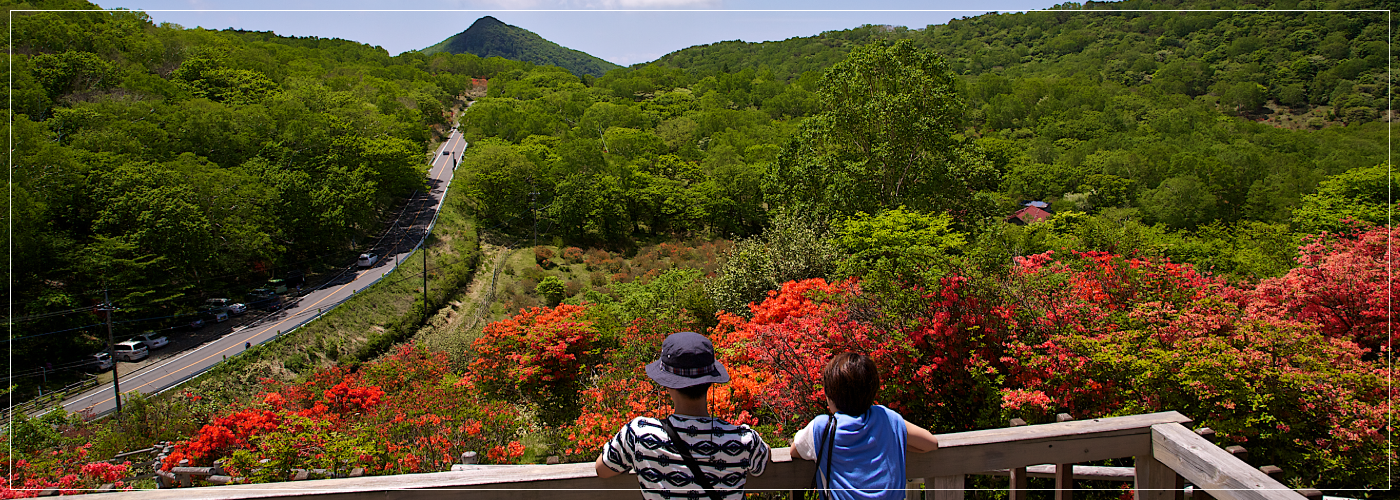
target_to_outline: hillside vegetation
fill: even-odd
[[[466,30],[418,52],[424,56],[443,52],[454,54],[473,54],[482,58],[497,57],[543,65],[552,65],[566,69],[577,76],[590,75],[599,76],[620,66],[579,51],[563,47],[525,29],[503,23],[491,16],[486,16],[477,20]]]
[[[98,319],[87,312],[108,292],[120,311],[115,317],[117,338],[136,332],[166,329],[190,320],[196,306],[211,297],[242,298],[244,292],[271,278],[344,266],[407,196],[422,187],[430,145],[447,131],[449,110],[475,77],[488,77],[504,68],[529,68],[531,64],[450,54],[389,56],[383,49],[345,40],[279,37],[271,33],[193,29],[154,24],[141,12],[18,12],[13,18],[14,45],[10,49],[14,181],[8,207],[14,214],[12,296],[18,323],[11,344],[16,372],[31,375],[16,381],[20,397],[33,392],[42,375],[35,367],[47,361],[62,369],[47,378],[76,376],[72,363],[107,343]],[[83,1],[8,3],[11,8],[98,9]]]

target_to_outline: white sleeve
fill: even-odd
[[[795,452],[808,460],[815,459],[815,449],[813,437],[813,426],[816,420],[809,422],[804,428],[798,431],[794,437],[792,447]]]

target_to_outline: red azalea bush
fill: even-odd
[[[341,366],[318,371],[300,383],[263,382],[265,392],[250,405],[215,418],[192,439],[178,443],[163,465],[166,470],[187,459],[191,465],[206,466],[222,458],[233,473],[255,482],[287,480],[294,469],[323,470],[328,475],[344,474],[361,467],[368,474],[390,474],[447,470],[466,451],[479,451],[488,463],[513,463],[522,458],[525,449],[514,439],[522,421],[511,405],[481,399],[472,378],[452,375],[445,355],[406,344],[379,361],[357,366]]]
[[[483,335],[473,343],[476,358],[471,365],[471,370],[479,387],[503,399],[534,398],[543,397],[579,378],[585,365],[584,354],[590,350],[597,333],[591,322],[583,317],[587,307],[564,304],[551,309],[541,307],[524,310],[516,316],[489,324],[483,330]]]
[[[1354,341],[1367,350],[1371,358],[1383,357],[1391,348],[1387,325],[1395,310],[1388,300],[1400,292],[1396,281],[1389,280],[1388,257],[1395,255],[1396,247],[1393,230],[1385,227],[1370,227],[1354,224],[1348,232],[1341,234],[1321,234],[1305,238],[1297,259],[1299,265],[1284,276],[1265,280],[1251,292],[1250,308],[1262,314],[1296,319],[1317,325],[1325,336]]]
[[[12,448],[9,434],[0,435],[0,484],[0,499],[36,497],[46,489],[56,489],[60,495],[86,494],[87,490],[106,487],[118,489],[131,489],[123,480],[133,474],[130,462],[111,464],[89,454],[92,444],[39,449],[28,453]],[[17,455],[9,455],[12,450]]]

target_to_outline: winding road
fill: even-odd
[[[393,228],[369,250],[384,256],[375,266],[367,269],[350,268],[320,287],[287,301],[286,307],[240,327],[228,334],[161,361],[137,368],[131,373],[121,373],[118,383],[122,392],[157,393],[177,385],[246,350],[247,346],[254,346],[266,342],[311,320],[334,307],[388,273],[422,241],[441,204],[448,185],[467,145],[460,132],[454,129],[451,135],[434,154],[428,174],[428,192],[411,199]],[[89,412],[93,415],[101,415],[116,410],[116,397],[111,382],[63,401],[62,406],[69,412]],[[396,234],[395,230],[403,230],[403,235]]]

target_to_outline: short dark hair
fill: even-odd
[[[702,399],[707,398],[708,391],[712,383],[704,383],[702,384],[676,389],[679,393],[689,399]]]
[[[851,352],[843,352],[835,355],[822,370],[822,380],[826,396],[831,400],[838,412],[855,416],[864,414],[873,403],[880,386],[880,375],[877,367],[869,356]]]

